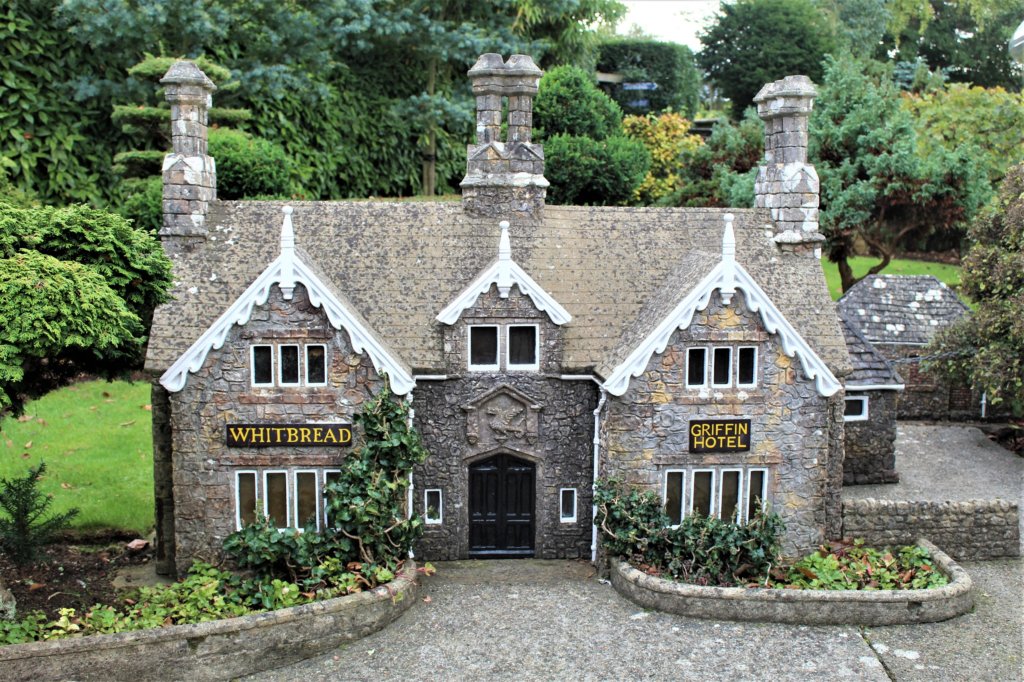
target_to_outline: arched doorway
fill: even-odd
[[[469,554],[473,557],[530,557],[534,554],[535,516],[535,464],[526,460],[503,453],[469,465]]]

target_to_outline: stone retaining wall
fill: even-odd
[[[286,665],[320,654],[379,630],[398,618],[414,601],[417,588],[415,566],[410,563],[393,582],[368,592],[255,615],[197,624],[0,647],[0,678],[7,680],[88,680],[144,682],[177,679],[197,682],[229,679]]]
[[[877,546],[910,544],[918,537],[928,537],[945,552],[959,560],[973,560],[1020,556],[1020,526],[1018,504],[1000,500],[978,500],[953,502],[876,500],[868,498],[843,501],[843,536],[847,538],[863,538],[868,545]]]
[[[643,607],[690,617],[753,622],[775,622],[818,625],[854,624],[872,626],[943,621],[965,613],[973,607],[972,583],[966,572],[935,546],[925,540],[918,543],[928,549],[939,568],[951,580],[945,587],[922,590],[858,591],[828,590],[798,590],[708,587],[679,583],[647,575],[616,559],[612,563],[612,583],[619,593]]]

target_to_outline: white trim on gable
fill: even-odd
[[[170,392],[177,392],[184,388],[189,374],[197,372],[203,365],[210,351],[221,349],[232,326],[247,324],[255,307],[266,303],[273,285],[279,286],[286,300],[290,300],[295,286],[300,283],[306,287],[312,306],[323,309],[333,327],[348,332],[354,352],[368,354],[377,372],[387,372],[392,392],[398,395],[408,394],[415,386],[415,381],[409,371],[383,346],[357,317],[332,293],[330,289],[295,252],[291,220],[292,208],[287,206],[282,209],[285,215],[282,231],[281,253],[207,330],[160,377],[160,384]]]
[[[611,395],[620,396],[626,392],[631,378],[639,376],[645,371],[652,355],[663,353],[674,331],[688,328],[695,313],[706,309],[715,291],[720,290],[724,306],[729,304],[735,291],[742,291],[747,306],[753,313],[760,313],[762,323],[769,334],[777,335],[786,356],[798,358],[806,376],[813,381],[819,394],[825,397],[833,396],[842,386],[823,361],[792,326],[744,267],[734,260],[735,244],[732,227],[732,214],[725,214],[726,225],[722,259],[686,296],[630,354],[625,361],[617,366],[602,385]]]
[[[439,313],[436,319],[443,324],[452,325],[457,321],[463,312],[474,305],[480,295],[486,293],[492,285],[497,285],[501,298],[508,298],[512,286],[516,285],[521,293],[529,296],[539,311],[546,312],[553,323],[560,326],[571,321],[572,317],[558,302],[539,285],[516,263],[512,260],[510,242],[508,233],[509,225],[508,221],[501,221],[498,259],[473,280],[455,299]]]

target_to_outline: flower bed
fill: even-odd
[[[691,617],[725,620],[809,624],[853,624],[870,626],[941,621],[966,613],[973,607],[972,583],[966,572],[949,557],[931,543],[922,539],[916,544],[929,552],[938,570],[948,578],[948,585],[932,589],[864,590],[778,589],[733,587],[708,587],[675,582],[646,574],[618,559],[612,559],[611,582],[619,593],[643,607]]]

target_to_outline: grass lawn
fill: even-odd
[[[108,528],[128,529],[141,533],[148,532],[154,524],[150,389],[149,383],[90,381],[66,387],[29,403],[21,419],[5,418],[0,425],[0,478],[23,477],[29,467],[45,461],[47,468],[40,490],[54,496],[53,510],[60,511],[77,506],[81,511],[72,526],[83,529]]]
[[[908,275],[933,275],[955,290],[960,287],[960,266],[914,260],[893,259],[881,274]],[[822,262],[831,295],[834,300],[838,300],[841,296],[841,286],[837,265],[822,257]],[[851,266],[856,276],[864,276],[872,266],[878,263],[878,259],[867,257],[853,257],[851,261]]]

